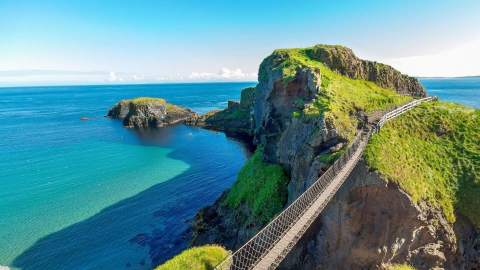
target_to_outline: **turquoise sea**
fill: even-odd
[[[148,269],[186,247],[185,230],[198,209],[210,204],[234,182],[237,173],[249,154],[245,146],[221,133],[181,125],[147,132],[141,132],[123,128],[120,122],[104,118],[108,108],[120,99],[142,96],[164,97],[170,102],[189,107],[200,113],[225,107],[228,100],[238,100],[242,89],[255,83],[214,83],[208,84],[190,84],[73,86],[0,88],[0,265],[24,269]],[[445,100],[454,101],[480,108],[480,78],[456,79],[420,79],[431,95],[436,95]],[[81,121],[80,117],[89,117],[89,121]]]
[[[253,85],[253,83],[224,83],[220,84],[186,84],[107,86],[42,87],[0,88],[0,265],[28,269],[149,269],[152,256],[157,262],[172,255],[186,245],[181,235],[187,228],[186,221],[192,218],[198,209],[212,203],[235,179],[236,175],[246,158],[245,148],[237,141],[226,138],[224,134],[181,125],[150,132],[140,132],[122,127],[121,122],[104,118],[109,107],[121,99],[139,96],[161,96],[173,103],[187,106],[200,113],[225,107],[228,100],[238,100],[242,88]],[[80,117],[89,117],[89,121],[81,121]]]

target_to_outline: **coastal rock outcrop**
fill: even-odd
[[[325,75],[321,68],[310,63],[316,61],[330,67],[333,71],[344,75],[349,78],[375,82],[380,81],[388,87],[403,95],[414,96],[426,96],[425,91],[417,79],[406,76],[386,65],[358,59],[350,49],[340,46],[318,45],[307,49],[300,54],[290,50],[278,50],[268,57],[261,63],[259,71],[259,82],[256,88],[254,108],[255,127],[254,138],[256,144],[261,144],[265,146],[265,159],[270,162],[282,164],[292,177],[289,187],[289,201],[295,200],[322,172],[322,167],[326,166],[322,160],[322,154],[327,154],[332,147],[341,148],[349,139],[345,136],[339,133],[340,127],[346,123],[335,123],[324,117],[293,117],[295,112],[301,111],[310,105],[316,105],[318,95],[326,92],[327,85],[333,80]],[[356,105],[345,116],[355,118],[356,124],[351,129],[360,128],[367,123],[367,113]],[[328,99],[341,99],[328,93],[324,96]],[[377,68],[368,69],[363,66],[374,66]],[[294,65],[290,64],[295,61],[299,61]],[[386,73],[390,75],[377,75]],[[352,98],[363,98],[360,96]]]
[[[119,102],[109,110],[107,116],[116,119],[122,120],[125,127],[136,128],[162,127],[182,122],[188,122],[198,117],[197,114],[190,110],[182,107],[167,103],[164,99],[158,98],[152,98],[143,97],[127,100],[123,100]]]
[[[198,246],[211,243],[221,243],[221,245],[230,250],[234,250],[246,242],[262,228],[263,223],[246,222],[252,214],[251,209],[243,205],[234,211],[224,204],[227,194],[226,191],[213,205],[202,209],[198,212],[192,223],[192,233],[191,246]]]
[[[228,135],[250,138],[253,134],[253,117],[251,109],[253,105],[255,94],[255,88],[253,87],[242,89],[240,102],[233,101],[229,101],[227,109],[221,110],[215,110],[191,119],[189,124],[209,129],[223,131]]]
[[[284,64],[296,61],[298,57],[287,52],[280,50],[275,52],[264,60],[260,66],[259,75],[259,82],[255,88],[246,90],[255,92],[247,95],[242,94],[242,101],[238,104],[230,104],[228,109],[212,115],[232,115],[240,106],[243,113],[247,117],[242,117],[244,130],[253,136],[254,144],[263,146],[264,153],[263,158],[267,162],[281,165],[290,176],[290,182],[288,186],[288,201],[292,202],[296,198],[323,172],[346,145],[348,138],[341,136],[335,123],[324,117],[309,117],[301,112],[308,106],[315,103],[319,95],[325,88],[325,84],[328,78],[322,76],[321,70],[299,61],[291,70],[290,75]],[[227,208],[221,197],[214,205],[203,210],[198,214],[194,223],[193,234],[193,245],[219,242],[232,249],[236,249],[260,228],[256,224],[246,224],[244,216],[249,215],[249,209],[244,206],[236,210]],[[425,95],[424,91],[416,79],[410,78],[395,71],[396,77],[386,81],[393,85],[397,78],[408,78],[416,83],[418,88],[403,85],[401,81],[396,83],[401,94],[416,95]],[[367,123],[367,115],[359,111],[354,113],[359,120],[353,128],[360,128]],[[224,116],[221,121],[210,122],[219,130],[227,130],[232,126],[231,122],[224,121]],[[344,47],[334,46],[323,46],[324,50],[339,49],[332,54],[341,54]],[[207,121],[203,119],[199,122],[205,126]],[[351,58],[361,62],[352,53]],[[300,116],[295,115],[300,112]],[[286,79],[287,75],[291,77]]]
[[[423,97],[427,94],[417,79],[405,75],[386,65],[357,58],[350,49],[340,46],[318,45],[304,49],[277,50],[262,62],[259,72],[259,82],[255,88],[254,101],[249,110],[251,115],[253,142],[263,147],[263,159],[267,162],[281,165],[290,177],[287,206],[315,181],[345,148],[357,130],[369,125],[384,112],[409,100],[413,97]],[[380,173],[373,171],[363,159],[321,215],[310,228],[280,266],[281,269],[383,269],[387,265],[402,263],[413,265],[417,269],[479,269],[480,233],[470,221],[459,216],[454,224],[446,218],[441,209],[422,200],[416,201],[399,186],[391,182]],[[208,243],[220,243],[233,250],[237,249],[262,227],[249,222],[250,209],[244,204],[237,208],[230,208],[224,203],[228,190],[215,204],[200,211],[193,223],[193,246]],[[217,122],[220,126],[225,123]]]
[[[302,109],[304,105],[312,102],[321,88],[321,81],[320,74],[310,69],[304,68],[297,70],[293,79],[285,84],[283,80],[283,74],[275,69],[275,65],[282,61],[275,57],[269,57],[262,62],[260,67],[259,78],[263,78],[258,82],[254,105],[255,125],[254,139],[256,144],[264,145],[265,150],[264,159],[270,162],[282,164],[291,177],[289,188],[289,201],[293,200],[321,174],[321,168],[326,166],[319,161],[315,162],[315,158],[321,153],[338,144],[343,144],[345,140],[339,137],[333,125],[325,121],[324,117],[312,118],[297,118],[292,116],[295,111]]]

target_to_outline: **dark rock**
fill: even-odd
[[[235,250],[245,243],[249,239],[265,224],[259,221],[254,220],[253,216],[248,208],[243,205],[236,209],[229,208],[223,203],[227,193],[225,192],[213,205],[202,209],[198,212],[192,224],[192,238],[191,245],[194,246],[209,244],[220,243],[227,248],[231,250]]]
[[[228,107],[223,110],[215,110],[195,118],[193,118],[188,123],[192,125],[198,126],[209,129],[222,131],[234,137],[245,137],[250,138],[253,133],[253,120],[252,111],[255,89],[253,87],[242,90],[241,98],[240,102],[230,101],[228,103]]]
[[[415,78],[402,74],[391,66],[371,61],[359,59],[355,55],[351,49],[337,45],[333,46],[325,45],[318,45],[309,50],[311,57],[320,61],[321,61],[331,69],[351,78],[367,80],[374,82],[381,87],[394,89],[399,93],[419,97],[425,97],[426,93],[419,81]]]
[[[296,100],[301,100],[304,104],[312,102],[320,90],[321,84],[320,74],[307,68],[297,71],[294,79],[286,84],[282,81],[282,74],[274,68],[280,60],[275,57],[267,57],[262,63],[260,69],[262,75],[256,90],[254,109],[255,121],[255,143],[264,145],[264,159],[270,162],[281,164],[290,173],[291,179],[289,186],[289,202],[293,201],[319,176],[318,165],[322,166],[317,162],[315,167],[312,167],[316,156],[321,152],[344,140],[338,136],[336,129],[321,117],[309,120],[293,118],[292,113],[298,109]]]
[[[137,98],[130,100],[122,100],[109,110],[107,116],[116,119],[123,120],[124,127],[135,128],[151,128],[162,127],[178,123],[190,121],[193,119],[198,117],[194,112],[189,109],[184,108],[171,104],[166,103],[165,100],[156,98]]]

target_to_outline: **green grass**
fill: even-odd
[[[216,265],[220,263],[223,259],[227,257],[229,253],[223,247],[215,245],[204,245],[206,246],[194,247],[185,250],[163,264],[155,268],[155,270],[182,270],[186,269],[205,270],[213,270]]]
[[[225,202],[228,207],[235,208],[239,207],[241,204],[246,203],[256,217],[263,223],[270,221],[277,213],[281,211],[287,199],[287,192],[288,178],[281,166],[267,163],[263,161],[263,151],[260,146],[240,171],[236,181],[232,188],[228,193]]]
[[[450,223],[455,221],[455,212],[457,211],[471,220],[479,228],[480,226],[480,111],[455,104],[442,102],[428,102],[387,123],[378,134],[374,135],[367,147],[365,154],[369,166],[377,170],[387,177],[389,181],[397,182],[416,202],[424,200],[441,209]]]
[[[168,113],[181,113],[185,111],[185,109],[176,105],[168,103],[165,99],[160,98],[146,97],[137,97],[137,98],[121,100],[120,103],[126,104],[141,105],[164,105]]]
[[[250,120],[250,111],[253,105],[255,94],[255,87],[249,87],[241,90],[241,98],[238,106],[230,107],[223,110],[219,111],[210,112],[206,113],[206,121],[222,121],[226,120],[227,121],[231,120],[248,121]]]
[[[138,98],[122,100],[121,102],[124,103],[131,103],[136,105],[140,105],[154,103],[163,105],[167,104],[165,100],[161,98],[143,97],[136,97]]]
[[[208,120],[236,120],[249,119],[250,115],[249,111],[243,110],[239,107],[237,108],[229,109],[220,111],[213,113],[208,114],[207,119]]]
[[[415,268],[409,265],[405,264],[391,264],[393,265],[389,265],[385,267],[386,269],[387,270],[415,270]]]
[[[343,147],[343,148],[339,150],[334,152],[324,153],[319,155],[319,159],[322,163],[329,164],[333,164],[335,160],[339,158],[346,150],[346,147]]]
[[[274,70],[281,70],[284,83],[287,84],[294,79],[298,69],[307,67],[321,73],[321,85],[322,90],[311,104],[307,104],[302,112],[296,112],[292,115],[297,118],[302,113],[304,117],[317,117],[324,116],[327,122],[334,126],[342,137],[348,140],[354,138],[358,123],[357,119],[354,115],[359,111],[368,112],[388,110],[411,100],[411,97],[403,96],[391,89],[387,89],[380,87],[374,83],[369,81],[348,78],[333,71],[325,65],[311,56],[314,47],[301,49],[284,49],[276,50],[273,54],[279,56],[282,60],[274,65]]]

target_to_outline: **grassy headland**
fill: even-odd
[[[341,46],[316,45],[318,46],[308,48],[288,49],[283,49],[275,50],[273,54],[281,57],[282,61],[273,69],[280,69],[282,73],[284,83],[286,84],[295,78],[297,71],[302,68],[308,68],[321,73],[321,89],[316,99],[310,104],[305,107],[302,111],[294,112],[294,117],[317,117],[324,116],[327,121],[334,125],[341,136],[347,139],[351,139],[354,137],[358,122],[355,115],[359,110],[367,113],[375,111],[384,111],[405,103],[412,99],[410,96],[403,96],[397,93],[392,89],[382,88],[373,82],[359,79],[352,79],[333,71],[314,57],[314,50],[320,48],[327,50],[334,49]]]
[[[377,170],[387,177],[389,181],[397,183],[412,197],[414,201],[425,200],[434,206],[441,208],[450,222],[455,222],[455,210],[471,220],[478,228],[480,225],[480,111],[470,108],[455,104],[442,102],[430,102],[422,105],[387,123],[378,134],[373,136],[366,150],[365,155],[369,166]]]
[[[275,71],[281,71],[283,83],[287,86],[290,81],[294,80],[298,70],[306,68],[320,74],[321,82],[321,89],[313,102],[303,106],[302,110],[295,111],[292,117],[310,118],[325,117],[326,121],[336,128],[340,135],[350,141],[355,135],[358,124],[358,112],[362,111],[366,113],[377,111],[384,111],[405,103],[413,98],[401,95],[391,89],[383,88],[370,81],[349,78],[333,71],[313,56],[313,50],[319,46],[301,49],[285,49],[275,50],[272,55],[275,60],[271,67]],[[287,193],[288,178],[280,166],[265,163],[262,159],[263,153],[260,147],[240,172],[237,181],[227,195],[226,204],[230,207],[238,207],[242,203],[246,203],[252,211],[254,215],[258,217],[264,222],[268,222],[274,215],[280,211],[286,201]],[[342,153],[343,149],[331,155],[325,154],[322,158],[327,163],[331,163]],[[260,70],[260,80],[267,74]],[[322,46],[327,49],[335,48],[335,46]],[[231,114],[232,119],[240,115]]]

